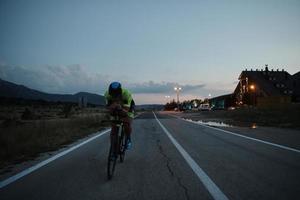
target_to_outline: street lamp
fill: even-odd
[[[169,101],[170,97],[171,96],[167,95],[165,97],[167,100],[167,104]]]
[[[179,110],[179,93],[181,89],[182,91],[182,88],[180,87],[174,87],[175,92],[176,90],[177,96],[177,102],[178,112]]]
[[[257,104],[256,103],[256,90],[255,92],[256,89],[254,84],[251,84],[249,87],[252,92],[253,100],[253,105]]]

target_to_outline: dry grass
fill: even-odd
[[[31,120],[27,120],[11,119],[8,124],[3,124],[0,128],[0,169],[12,163],[16,163],[36,157],[40,153],[55,150],[78,139],[88,135],[103,128],[101,121],[105,116],[99,112],[82,112],[77,115],[67,119],[50,117],[53,119]]]
[[[300,128],[300,104],[292,104],[286,105],[281,105],[264,107],[250,108],[246,108],[238,109],[233,112],[228,114],[229,116],[237,121],[250,122],[254,122],[260,125],[265,126],[285,127],[290,128]]]

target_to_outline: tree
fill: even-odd
[[[165,110],[174,110],[177,106],[177,102],[176,104],[175,100],[174,100],[169,103],[165,104],[164,109]]]

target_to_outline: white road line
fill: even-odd
[[[110,131],[110,129],[106,130],[105,130],[94,136],[72,147],[58,154],[53,156],[48,159],[41,162],[19,173],[0,182],[0,188],[2,188],[29,174],[44,166],[53,161],[65,155],[74,150],[91,141],[97,138],[102,136]]]
[[[175,139],[169,132],[161,123],[156,116],[154,112],[153,113],[158,123],[166,134],[177,149],[181,154],[186,161],[200,180],[204,185],[211,195],[215,200],[228,200],[228,198],[226,196],[210,178],[199,166],[185,150]]]
[[[269,145],[283,149],[291,151],[298,153],[300,153],[300,150],[293,148],[282,145],[277,144],[254,138],[242,135],[240,135],[240,134],[225,130],[219,128],[213,127],[206,125],[197,123],[197,122],[181,118],[176,116],[176,118],[180,119],[184,121],[192,123],[209,128],[223,132],[229,134],[240,137],[251,140],[261,143]]]

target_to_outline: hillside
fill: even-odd
[[[96,105],[103,105],[105,104],[105,100],[103,96],[91,93],[85,92],[81,92],[71,95],[73,94],[51,94],[32,89],[22,85],[14,84],[14,83],[3,80],[0,79],[0,97],[17,98],[23,99],[38,100],[42,100],[54,102],[72,102],[77,103],[79,99],[79,97],[86,97],[88,103]]]

